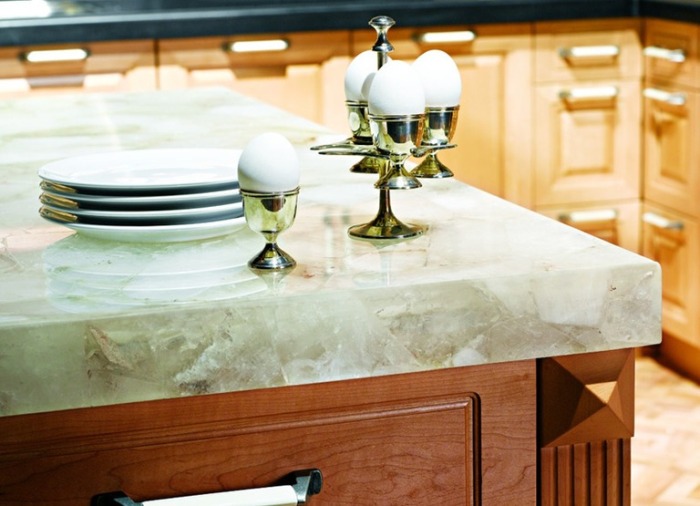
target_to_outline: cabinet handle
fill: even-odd
[[[418,42],[427,44],[446,43],[462,43],[473,42],[476,38],[476,33],[471,30],[466,30],[462,31],[427,32],[416,35],[415,38]]]
[[[601,87],[579,88],[575,88],[559,91],[559,97],[565,101],[578,101],[595,100],[612,99],[616,98],[619,93],[618,87],[612,86],[599,86]]]
[[[293,473],[287,477],[294,484],[255,489],[250,489],[181,497],[152,500],[137,503],[121,492],[101,494],[92,498],[91,506],[223,506],[227,505],[246,506],[291,506],[307,504],[308,497],[320,493],[322,485],[322,476],[319,469],[311,469]]]
[[[562,59],[575,59],[598,58],[613,58],[618,56],[620,52],[619,46],[613,45],[597,45],[595,46],[583,46],[565,47],[559,49],[559,54]]]
[[[673,93],[653,88],[645,88],[643,91],[643,96],[652,100],[665,103],[669,105],[682,106],[686,104],[686,93],[678,92]]]
[[[683,230],[684,226],[683,222],[679,220],[670,220],[662,216],[651,212],[647,212],[642,215],[643,222],[652,226],[658,228],[666,230]]]
[[[579,211],[566,212],[559,215],[559,220],[568,223],[595,223],[600,222],[615,221],[618,215],[617,211],[613,209],[601,210]]]
[[[681,49],[668,49],[656,46],[648,46],[643,49],[643,54],[648,57],[664,60],[675,63],[683,63],[686,58],[685,51]]]
[[[290,48],[290,42],[286,39],[267,39],[263,40],[251,40],[235,41],[224,45],[225,50],[234,53],[268,52],[276,52],[285,51]]]
[[[31,63],[51,63],[56,62],[79,61],[85,60],[90,56],[90,52],[86,49],[82,48],[67,48],[65,49],[39,50],[33,50],[24,52],[19,55],[20,61]]]

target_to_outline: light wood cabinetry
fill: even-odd
[[[160,89],[178,89],[203,86],[226,86],[251,97],[256,98],[303,117],[339,129],[347,130],[343,81],[345,69],[350,60],[349,31],[320,31],[316,32],[284,34],[260,34],[245,36],[168,39],[158,41],[158,80]]]
[[[532,149],[531,124],[532,118],[531,83],[532,67],[530,59],[531,32],[529,24],[435,27],[418,29],[394,27],[389,31],[389,37],[394,49],[390,56],[395,59],[412,60],[429,49],[440,49],[451,55],[457,64],[461,75],[463,88],[457,127],[453,140],[457,148],[440,152],[440,158],[455,174],[457,178],[477,187],[525,206],[531,206],[532,184]],[[353,55],[372,47],[377,36],[370,30],[353,32]],[[446,33],[456,39],[450,42],[439,41]],[[431,36],[438,41],[429,43]]]
[[[645,117],[644,122],[644,195],[645,201],[644,254],[660,262],[663,270],[663,326],[665,337],[661,347],[662,354],[677,367],[699,379],[700,357],[700,283],[700,239],[698,225],[700,218],[700,149],[696,139],[700,131],[700,60],[697,55],[700,42],[700,27],[694,24],[651,19],[646,21],[645,49],[646,77],[644,92]]]
[[[156,89],[156,76],[154,42],[150,40],[135,41],[103,42],[27,47],[0,47],[0,98],[16,98],[49,93],[76,92],[144,91]]]
[[[573,212],[591,214],[592,210],[610,209],[612,220],[603,226],[584,220],[566,220],[570,224],[635,251],[639,250],[639,219],[632,214],[638,212],[641,192],[641,52],[639,23],[633,20],[600,20],[592,22],[536,23],[535,28],[534,59],[535,75],[534,110],[534,166],[534,208],[548,216],[565,217]]]

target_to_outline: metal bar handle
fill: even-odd
[[[576,88],[561,90],[559,93],[560,98],[565,101],[576,101],[597,100],[612,99],[616,98],[619,93],[618,88],[614,86],[598,86],[600,87],[580,88]]]
[[[661,90],[654,88],[645,88],[643,91],[643,96],[651,100],[665,103],[669,105],[682,106],[686,104],[686,94],[681,92],[676,92],[674,93]]]
[[[559,49],[559,54],[562,59],[575,59],[598,58],[613,58],[618,56],[620,52],[619,46],[613,45],[596,45],[594,46],[582,46],[564,47]]]
[[[294,506],[307,504],[310,496],[320,493],[322,486],[322,475],[319,469],[311,469],[293,473],[287,478],[294,483],[262,488],[231,491],[181,497],[151,500],[140,502],[134,501],[123,493],[114,493],[98,495],[92,499],[91,506]]]
[[[683,230],[684,226],[683,222],[679,220],[671,220],[655,213],[651,212],[647,212],[642,215],[643,222],[660,229],[669,230]]]
[[[571,223],[593,223],[613,221],[617,219],[618,214],[616,210],[612,209],[608,209],[604,210],[578,211],[565,212],[559,215],[560,221]]]
[[[655,46],[648,46],[643,49],[643,54],[648,57],[664,60],[675,63],[683,63],[686,59],[685,51],[682,49],[671,49]]]

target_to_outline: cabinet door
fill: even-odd
[[[451,55],[459,67],[462,83],[462,92],[458,122],[453,141],[458,147],[440,152],[439,157],[455,174],[457,178],[486,191],[526,206],[530,206],[532,193],[531,132],[531,90],[530,33],[528,25],[493,25],[471,27],[391,28],[388,36],[395,50],[389,55],[395,59],[412,60],[428,50],[439,49]],[[374,30],[353,31],[353,53],[357,54],[371,47],[376,38]]]
[[[194,38],[190,39],[172,39],[159,41],[159,84],[162,89],[179,89],[203,86],[225,86],[257,99],[316,122],[323,122],[335,126],[342,122],[346,129],[344,99],[335,100],[338,95],[326,90],[337,89],[342,97],[345,64],[349,59],[349,36],[347,32],[336,31],[288,34],[266,34],[251,36]]]
[[[82,44],[68,44],[45,46],[0,48],[0,97],[7,98],[81,91],[96,92],[137,91],[156,90],[156,76],[154,44],[152,40],[105,42]]]
[[[537,212],[558,220],[568,225],[634,252],[639,252],[641,247],[640,212],[641,205],[638,200],[616,202],[608,206],[592,205],[575,205],[550,208],[537,208]]]
[[[696,89],[700,87],[700,69],[698,45],[700,41],[700,27],[695,24],[653,19],[646,21],[646,33],[644,49],[646,75],[648,79],[664,81],[668,84],[672,84],[690,87]]]
[[[537,169],[535,188],[535,199],[537,206],[558,205],[576,202],[591,202],[638,198],[640,190],[640,127],[641,115],[639,99],[640,85],[636,80],[606,82],[602,81],[579,83],[565,86],[557,85],[537,85],[535,103],[535,165]]]
[[[662,287],[663,302],[662,309],[662,318],[664,331],[700,348],[700,320],[696,311],[700,304],[700,265],[697,260],[700,256],[700,231],[696,220],[665,208],[646,203],[643,216],[643,249],[644,255],[660,263],[663,272]]]
[[[700,132],[700,96],[697,92],[675,91],[667,87],[650,86],[645,89],[645,111],[644,130],[645,152],[645,197],[650,200],[695,216],[700,216],[700,149],[696,138]]]

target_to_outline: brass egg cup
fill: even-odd
[[[456,130],[459,106],[450,107],[427,107],[425,112],[424,129],[421,145],[425,150],[427,155],[423,161],[411,171],[411,175],[420,178],[442,178],[451,177],[455,174],[438,159],[438,151],[454,147],[454,145],[450,144]]]
[[[263,249],[247,263],[252,270],[271,271],[276,271],[292,269],[296,266],[296,261],[276,244],[278,235],[288,229],[293,223],[296,216],[299,187],[289,191],[281,192],[254,192],[241,189],[240,191],[243,198],[243,205],[244,215],[249,228],[253,231],[262,235],[265,239],[266,243]]]

